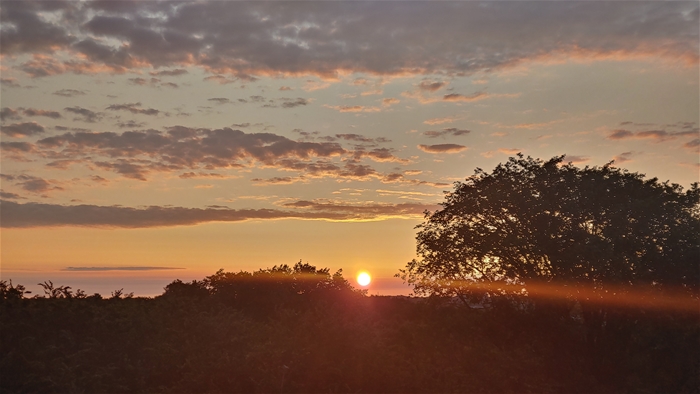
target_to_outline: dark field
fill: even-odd
[[[1,356],[0,365],[0,390],[7,393],[198,392],[547,392],[698,392],[700,364],[700,326],[697,313],[646,312],[632,309],[609,309],[602,328],[586,321],[565,303],[534,303],[525,299],[495,298],[484,308],[471,308],[447,298],[369,297],[354,289],[340,276],[304,264],[281,275],[273,270],[234,274],[220,272],[200,282],[174,282],[156,299],[128,297],[117,292],[109,299],[77,293],[65,287],[50,286],[45,297],[20,298],[20,291],[4,283],[0,311]]]

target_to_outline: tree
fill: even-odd
[[[9,283],[4,280],[0,280],[0,302],[11,300],[20,300],[27,294],[31,293],[31,291],[27,291],[24,285],[20,285],[22,284],[14,285],[10,279]]]
[[[49,298],[69,298],[67,299],[73,298],[73,293],[70,286],[62,286],[56,287],[51,280],[37,284],[44,289],[45,296]]]
[[[681,186],[652,179],[644,179],[644,175],[613,167],[611,162],[604,166],[579,168],[563,162],[564,156],[555,157],[545,162],[518,154],[489,173],[479,169],[464,182],[457,182],[438,211],[428,212],[417,236],[417,259],[408,263],[398,276],[414,286],[416,294],[460,297],[466,303],[470,299],[497,294],[534,294],[545,288],[539,293],[585,304],[615,293],[619,300],[625,292],[645,290],[647,294],[676,293],[691,294],[696,304],[700,277],[700,241],[700,190],[696,182],[685,193]]]
[[[189,284],[179,284],[174,282],[166,287],[166,295],[179,287],[185,286],[201,288],[209,292],[213,299],[260,316],[265,316],[278,308],[296,308],[320,303],[337,301],[345,296],[351,297],[367,293],[362,291],[355,290],[342,275],[342,269],[331,275],[329,268],[318,269],[314,266],[300,261],[291,267],[286,264],[256,271],[252,273],[244,271],[236,272],[226,272],[222,269],[200,282]]]

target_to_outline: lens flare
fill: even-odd
[[[362,272],[358,274],[357,279],[357,283],[362,286],[368,286],[371,281],[371,276],[366,272]]]

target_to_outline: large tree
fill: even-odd
[[[438,211],[428,212],[417,236],[417,259],[410,262],[398,275],[413,286],[416,293],[426,295],[458,296],[464,301],[488,294],[520,294],[537,293],[584,303],[592,298],[617,296],[619,300],[630,301],[623,295],[643,290],[648,294],[682,293],[696,298],[700,281],[700,190],[697,183],[685,192],[681,186],[644,177],[612,166],[578,168],[571,163],[565,164],[563,155],[544,161],[518,155],[499,165],[490,173],[477,169],[472,177],[457,183]]]

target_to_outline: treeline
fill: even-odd
[[[601,331],[592,336],[574,307],[566,318],[561,316],[561,303],[537,304],[512,299],[493,299],[486,307],[465,305],[448,298],[371,297],[353,288],[339,273],[301,263],[247,273],[218,272],[200,281],[170,283],[157,298],[140,298],[118,291],[105,298],[44,282],[45,295],[29,297],[21,286],[0,281],[0,391],[7,393],[52,393],[179,392],[183,393],[282,392],[581,392],[700,392],[700,326],[697,313],[657,312],[629,309],[609,309]]]

